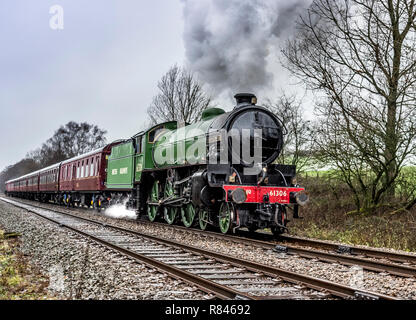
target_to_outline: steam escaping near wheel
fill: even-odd
[[[126,219],[131,220],[135,220],[137,216],[135,211],[126,209],[126,205],[128,200],[127,199],[123,201],[123,203],[116,204],[109,207],[103,212],[105,216],[107,216],[111,218]]]

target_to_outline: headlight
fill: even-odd
[[[304,191],[298,191],[296,195],[296,201],[299,205],[304,206],[309,202],[309,195]]]
[[[245,190],[240,188],[236,188],[238,189],[233,190],[231,194],[232,199],[235,203],[240,204],[244,203],[247,199],[247,196]]]

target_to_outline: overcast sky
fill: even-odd
[[[94,123],[107,130],[108,141],[129,137],[142,129],[146,119],[146,110],[157,91],[157,82],[172,64],[185,64],[183,4],[180,0],[125,0],[121,1],[77,0],[2,0],[0,4],[0,38],[1,42],[0,59],[0,170],[22,159],[28,152],[37,148],[52,135],[58,127],[72,120]],[[50,8],[54,5],[60,5],[64,11],[64,30],[53,30],[50,26]]]

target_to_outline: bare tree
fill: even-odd
[[[106,142],[105,134],[108,132],[101,129],[98,126],[87,123],[77,123],[72,121],[63,126],[62,126],[55,132],[53,136],[44,143],[41,148],[34,151],[28,154],[29,157],[33,158],[43,166],[47,166],[82,154],[104,146]]]
[[[304,111],[302,107],[302,100],[293,95],[289,96],[284,94],[276,101],[268,100],[265,106],[274,113],[275,113],[285,126],[286,132],[284,139],[282,152],[277,160],[279,163],[295,165],[298,172],[302,172],[310,163],[312,159],[312,153],[314,149],[313,145],[314,139],[310,121],[305,120],[304,115]]]
[[[410,162],[415,153],[416,121],[415,98],[416,62],[415,22],[416,12],[415,0],[315,0],[306,14],[300,17],[297,22],[297,37],[289,41],[283,52],[288,62],[287,67],[307,84],[310,89],[317,90],[325,93],[328,100],[317,108],[322,116],[321,136],[322,156],[343,173],[344,180],[358,191],[357,207],[371,209],[394,196],[395,184],[403,166]]]
[[[211,103],[211,98],[204,93],[201,83],[198,82],[193,73],[185,69],[175,65],[166,73],[158,83],[159,93],[154,97],[151,105],[148,109],[148,114],[153,124],[161,122],[172,121],[191,122],[199,119],[202,113]]]

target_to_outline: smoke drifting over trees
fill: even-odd
[[[202,81],[208,83],[218,94],[227,89],[233,92],[252,91],[272,85],[273,75],[267,68],[267,58],[271,52],[279,51],[270,49],[278,43],[280,39],[285,39],[292,31],[297,16],[311,4],[312,0],[232,0],[228,1],[216,0],[183,0],[185,5],[184,10],[184,18],[185,22],[184,39],[187,59],[191,69],[198,73]]]

